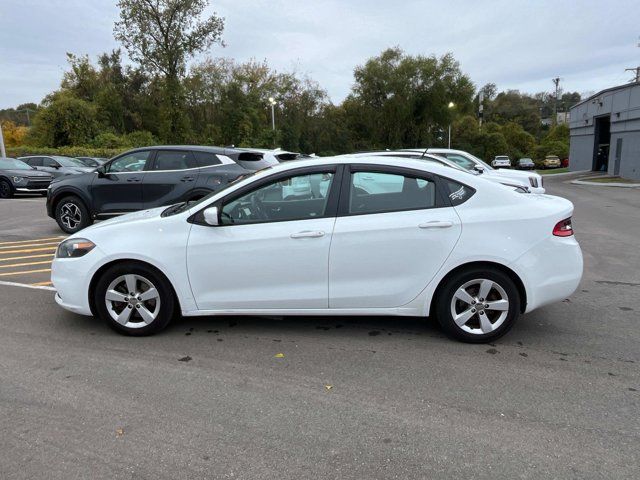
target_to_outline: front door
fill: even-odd
[[[152,151],[142,150],[126,154],[116,158],[103,166],[103,173],[96,173],[91,186],[94,212],[100,215],[111,215],[143,209],[142,192],[142,184],[145,174],[144,169],[151,156]]]
[[[194,188],[197,183],[198,173],[196,161],[192,153],[186,150],[158,150],[151,166],[146,170],[142,191],[144,208],[153,208],[189,200],[189,194]]]
[[[390,167],[373,167],[359,166],[351,172],[348,188],[343,188],[339,216],[336,221],[331,247],[329,277],[329,303],[331,308],[368,308],[399,307],[405,305],[418,296],[439,270],[457,242],[461,231],[460,221],[452,206],[447,206],[438,194],[434,178],[427,175],[416,174]]]
[[[328,270],[329,252],[335,217],[338,182],[335,167],[313,168],[294,173],[286,172],[252,187],[235,192],[218,204],[220,212],[220,226],[210,226],[197,219],[190,232],[187,250],[187,264],[190,283],[199,310],[250,309],[322,309],[328,307]]]

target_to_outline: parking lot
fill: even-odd
[[[523,316],[509,334],[491,345],[469,345],[448,340],[432,321],[397,318],[283,318],[229,317],[182,319],[154,337],[134,338],[120,336],[95,319],[75,315],[56,307],[49,282],[50,262],[57,242],[65,236],[45,213],[43,197],[17,198],[0,202],[0,463],[0,478],[152,478],[449,478],[637,478],[640,467],[640,249],[640,190],[572,185],[566,176],[545,177],[548,193],[561,195],[575,202],[574,227],[585,258],[585,272],[581,286],[571,298]]]

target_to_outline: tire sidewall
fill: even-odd
[[[8,187],[8,194],[2,194],[2,189],[0,189],[0,198],[7,199],[12,197],[14,193],[13,186],[8,180],[4,179],[0,179],[0,185],[7,185]]]
[[[436,312],[438,320],[447,335],[461,341],[469,343],[485,343],[496,339],[504,335],[513,327],[520,313],[520,296],[517,288],[512,279],[500,270],[487,268],[474,268],[457,273],[447,280],[439,292],[436,301]],[[456,325],[451,314],[450,307],[452,299],[457,289],[465,283],[472,280],[481,278],[492,280],[500,285],[505,291],[509,300],[509,309],[508,316],[499,328],[486,334],[479,335],[466,332]]]
[[[55,213],[55,219],[58,224],[60,229],[69,234],[74,234],[88,226],[92,223],[89,212],[82,200],[74,196],[68,196],[63,198],[56,204]],[[81,215],[81,221],[75,229],[70,229],[63,224],[60,217],[62,206],[69,203],[73,203],[80,209]]]
[[[120,333],[132,336],[146,336],[156,333],[165,328],[174,315],[176,303],[173,289],[165,276],[154,268],[140,263],[126,262],[109,267],[97,281],[94,291],[94,299],[95,310],[99,318],[106,322],[111,328]],[[160,295],[160,311],[154,321],[149,325],[139,328],[128,328],[115,321],[108,312],[105,302],[105,295],[108,287],[113,280],[122,275],[136,274],[146,278],[153,283]]]

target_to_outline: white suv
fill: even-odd
[[[492,167],[497,168],[511,168],[511,161],[509,157],[507,156],[496,156],[492,162]]]

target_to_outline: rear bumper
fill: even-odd
[[[527,302],[526,313],[545,305],[563,300],[575,292],[581,280],[583,272],[583,259],[580,247],[574,237],[552,237],[541,242],[521,256],[514,264],[522,279],[527,293]]]

